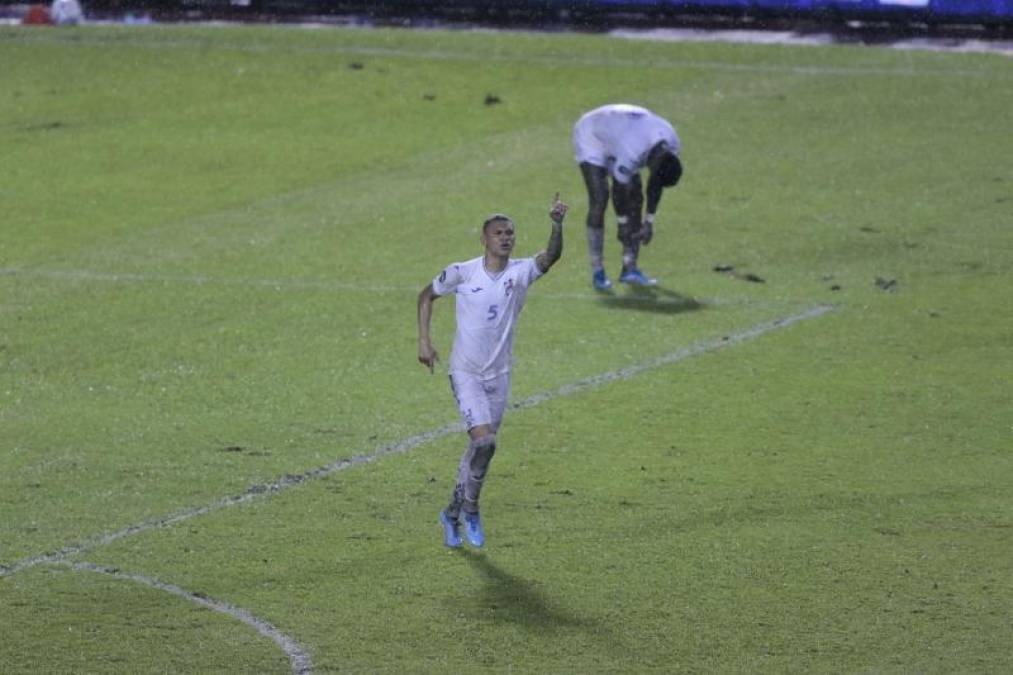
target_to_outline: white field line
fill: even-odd
[[[137,273],[103,272],[87,270],[66,270],[11,267],[0,267],[0,276],[24,276],[78,282],[141,283],[197,285],[213,285],[258,287],[279,290],[343,291],[382,292],[418,292],[422,288],[411,288],[404,286],[367,285],[344,282],[338,280],[296,279],[225,278],[200,275],[169,275]]]
[[[731,63],[707,60],[571,56],[557,55],[534,56],[510,54],[480,53],[446,50],[420,50],[350,45],[298,46],[249,42],[241,44],[209,40],[171,39],[111,38],[80,33],[64,38],[57,34],[38,32],[21,32],[1,37],[0,41],[32,43],[65,44],[69,46],[120,46],[145,48],[198,49],[252,53],[268,53],[333,54],[361,57],[401,58],[467,62],[532,64],[559,67],[616,67],[639,69],[692,69],[714,71],[820,76],[953,76],[963,78],[979,78],[1012,79],[1009,74],[981,69],[896,68],[801,65],[766,65],[751,63]],[[339,30],[369,30],[360,28]]]
[[[224,286],[262,288],[275,291],[308,291],[378,293],[406,293],[417,294],[423,286],[400,286],[373,284],[364,284],[324,279],[264,279],[248,277],[214,277],[202,275],[172,275],[141,273],[104,272],[78,269],[48,269],[13,267],[0,267],[0,277],[7,276],[33,277],[74,283],[91,282],[122,284],[136,283],[159,284],[167,285],[172,284],[200,286]],[[546,300],[567,300],[609,297],[587,291],[575,293],[540,293],[532,297]],[[705,299],[691,298],[703,305],[728,305],[742,302],[757,304],[751,300],[738,301],[713,298]],[[631,296],[634,300],[640,296]]]
[[[797,322],[818,317],[836,309],[836,305],[817,305],[799,313],[782,318],[770,320],[728,335],[691,345],[618,370],[605,372],[552,390],[535,394],[530,397],[511,406],[516,409],[529,408],[553,399],[568,396],[615,381],[629,379],[641,373],[689,358],[744,342],[769,332],[787,327]]]
[[[273,640],[283,651],[289,659],[292,672],[298,675],[304,675],[313,672],[312,661],[306,650],[301,647],[297,641],[282,632],[268,622],[258,618],[245,609],[214,599],[202,594],[192,592],[175,585],[163,582],[148,576],[85,562],[66,563],[76,571],[86,571],[109,575],[115,578],[136,582],[180,597],[243,622],[263,636]]]
[[[12,575],[22,570],[46,563],[64,563],[68,557],[100,547],[131,536],[157,529],[171,527],[196,517],[283,491],[311,479],[319,479],[356,466],[374,462],[389,455],[404,453],[450,434],[464,431],[463,422],[455,422],[352,457],[339,459],[323,466],[308,470],[300,474],[288,474],[271,483],[256,485],[241,494],[218,499],[206,505],[183,510],[167,516],[152,519],[44,554],[0,566],[0,578]],[[527,409],[554,399],[573,395],[612,382],[631,378],[641,373],[696,356],[739,344],[770,332],[786,328],[798,322],[819,317],[835,309],[835,305],[817,305],[798,313],[766,321],[740,331],[694,344],[622,369],[601,373],[552,390],[537,393],[510,406],[514,409]]]

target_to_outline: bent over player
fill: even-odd
[[[588,191],[587,237],[593,287],[604,292],[613,286],[605,271],[603,261],[604,217],[609,197],[609,175],[612,179],[612,197],[618,225],[618,238],[622,245],[622,267],[619,282],[637,285],[655,285],[657,281],[644,275],[638,267],[639,246],[649,244],[653,236],[654,217],[664,188],[676,185],[682,174],[679,137],[671,124],[660,116],[642,107],[625,104],[610,104],[588,111],[576,123],[573,132],[574,152]],[[642,217],[644,195],[640,172],[646,166],[650,173],[647,183],[646,216]]]
[[[479,511],[479,497],[492,458],[496,450],[496,435],[503,417],[509,394],[515,324],[525,302],[528,287],[549,270],[561,256],[563,243],[562,228],[567,206],[560,201],[557,193],[550,211],[551,232],[546,249],[533,257],[511,260],[516,234],[514,223],[506,215],[494,214],[484,221],[481,238],[485,254],[469,261],[450,264],[420,292],[418,299],[418,360],[432,372],[438,356],[431,342],[430,331],[433,302],[439,297],[453,293],[456,297],[456,328],[449,368],[451,387],[469,436],[469,443],[459,464],[456,482],[450,503],[438,516],[444,528],[444,543],[449,547],[461,547],[460,519],[463,514],[466,536],[471,546],[480,547],[485,543]]]

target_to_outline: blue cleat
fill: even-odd
[[[629,270],[623,270],[619,277],[619,282],[631,285],[650,286],[658,285],[657,279],[648,277],[638,268],[634,268]]]
[[[592,283],[594,288],[599,291],[607,291],[612,289],[612,282],[607,276],[604,270],[596,270],[592,276]]]
[[[444,528],[444,540],[445,546],[452,548],[458,548],[462,546],[462,542],[459,531],[460,525],[459,520],[450,520],[442,509],[439,515],[439,519]]]
[[[476,548],[481,548],[484,544],[485,539],[482,525],[479,513],[469,513],[465,512],[464,516],[466,536],[470,545]]]

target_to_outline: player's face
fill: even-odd
[[[492,221],[485,229],[483,236],[483,242],[488,253],[498,256],[509,256],[513,249],[515,241],[515,229],[513,224],[507,221]]]

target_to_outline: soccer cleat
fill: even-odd
[[[599,291],[606,291],[612,289],[612,282],[607,276],[604,270],[596,270],[592,276],[592,283],[594,288]]]
[[[470,545],[476,548],[481,548],[484,544],[485,539],[482,525],[479,513],[469,513],[465,512],[464,516],[466,536]]]
[[[648,277],[638,268],[634,268],[629,270],[623,270],[619,277],[619,282],[631,285],[650,286],[658,285],[657,279]]]
[[[444,540],[445,546],[452,548],[458,548],[462,546],[462,542],[459,531],[460,525],[459,520],[451,520],[446,516],[445,512],[441,510],[439,515],[439,519],[444,528]]]

